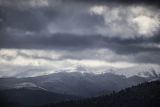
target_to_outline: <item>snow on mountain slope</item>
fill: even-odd
[[[47,91],[47,89],[41,87],[36,85],[37,84],[35,84],[31,82],[21,82],[23,83],[16,84],[11,88],[15,88],[17,89],[26,88],[36,90],[42,90]]]
[[[63,69],[59,71],[57,71],[57,73],[60,72],[77,72],[84,73],[97,74],[112,73],[118,75],[123,75],[127,77],[136,76],[144,77],[148,77],[155,76],[155,72],[156,74],[160,74],[160,66],[158,65],[148,64],[144,64],[146,65],[141,65],[127,68],[123,68],[119,69],[112,67],[107,67],[104,69],[98,68],[100,69],[92,69],[86,66],[82,66],[78,65],[70,68]]]
[[[139,65],[141,66],[132,67],[124,69],[120,69],[116,70],[115,69],[111,71],[109,72],[111,72],[118,75],[125,75],[127,77],[135,76],[146,77],[152,77],[160,74],[160,66],[156,65]]]

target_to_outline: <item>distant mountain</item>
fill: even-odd
[[[122,75],[119,75],[111,73],[95,74],[91,73],[71,72],[59,72],[61,73],[57,73],[41,76],[36,77],[20,78],[1,78],[0,81],[0,88],[1,90],[18,88],[29,87],[37,87],[37,88],[49,91],[56,93],[66,94],[71,95],[85,97],[91,97],[96,96],[103,95],[103,93],[110,93],[113,91],[118,91],[125,88],[147,81],[154,79],[154,77],[149,77],[145,78],[145,77],[134,76],[130,77],[126,77]]]
[[[155,78],[156,75],[160,75],[160,66],[159,65],[155,65],[148,64],[144,65],[141,65],[127,68],[121,69],[111,69],[110,72],[111,72],[118,75],[125,75],[127,77],[137,76],[142,77],[153,77],[154,76]]]
[[[159,107],[160,103],[160,81],[155,81],[151,82],[147,82],[142,84],[140,84],[137,86],[133,86],[124,90],[121,91],[117,93],[114,93],[114,92],[110,95],[105,95],[98,97],[88,99],[84,100],[72,101],[60,103],[55,104],[43,105],[43,107]]]
[[[26,88],[12,89],[0,91],[0,106],[3,107],[19,107],[35,105],[39,105],[52,103],[64,101],[72,100],[77,98],[78,100],[78,97],[66,95],[54,93],[52,92],[42,90],[35,88],[31,87],[33,88]]]

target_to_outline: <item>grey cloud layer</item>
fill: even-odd
[[[56,66],[62,68],[78,64],[87,65],[89,66],[94,65],[99,67],[100,65],[108,67],[112,65],[116,67],[121,67],[137,64],[151,64],[160,65],[160,9],[157,0],[152,1],[146,0],[137,1],[133,3],[128,0],[116,0],[109,2],[106,0],[86,0],[41,0],[0,0],[0,62],[1,64],[0,68],[4,70],[4,75],[7,75],[5,71],[13,69],[18,70],[9,75],[15,75],[22,70],[23,75],[28,72],[26,75],[30,75],[33,71],[41,73],[49,72],[53,70],[57,70]],[[51,51],[57,51],[56,56],[54,56],[54,52],[48,53]],[[10,63],[10,69],[5,66]]]
[[[150,7],[140,6],[123,7],[119,6],[110,8],[110,7],[103,5],[98,6],[94,5],[87,4],[75,4],[75,6],[72,4],[71,6],[63,5],[63,7],[57,7],[35,8],[29,8],[25,9],[21,8],[2,7],[0,12],[1,20],[0,24],[1,28],[0,33],[1,31],[1,48],[5,48],[9,47],[14,48],[14,44],[18,48],[34,48],[63,47],[69,47],[69,46],[73,47],[78,46],[82,47],[94,45],[94,41],[97,46],[103,46],[113,41],[113,43],[115,42],[127,44],[135,43],[140,42],[159,42],[158,30],[160,25],[159,18],[160,17],[159,13],[159,9]],[[141,21],[146,21],[145,24]],[[130,9],[129,11],[126,9]]]
[[[38,3],[37,0],[26,0],[28,1],[24,0],[7,0],[3,1],[5,0],[0,0],[0,4],[7,4],[5,5],[9,4],[7,5],[13,4],[17,5],[17,2],[19,2],[19,4],[23,5],[27,5],[25,4],[35,6],[35,5],[44,6],[49,5],[51,3],[59,3],[64,2],[62,3],[68,2],[66,3],[71,2],[82,2],[97,3],[107,3],[114,2],[128,4],[141,3],[148,4],[152,4],[157,5],[159,4],[159,0],[151,0],[153,1],[147,0],[135,0],[137,1],[133,0],[135,1],[131,0],[38,0]]]

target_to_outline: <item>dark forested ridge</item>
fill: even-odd
[[[160,81],[154,81],[152,82],[148,82],[134,86],[131,87],[121,91],[117,93],[114,93],[114,92],[110,95],[103,96],[87,99],[85,100],[71,101],[60,103],[47,105],[45,106],[37,106],[40,107],[159,107],[160,105]]]
[[[39,105],[59,102],[71,100],[76,99],[80,98],[79,97],[68,95],[59,94],[43,90],[35,89],[31,88],[33,89],[25,88],[21,88],[19,89],[12,89],[0,91],[0,107],[23,107],[35,105]]]

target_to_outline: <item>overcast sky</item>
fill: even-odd
[[[160,6],[157,0],[152,0],[152,2],[148,0],[140,0],[136,2],[131,2],[131,0],[0,0],[0,77],[9,76],[17,76],[17,77],[42,75],[57,72],[66,71],[70,72],[75,71],[84,71],[78,68],[85,68],[86,72],[91,72],[98,73],[106,71],[111,71],[111,69],[126,69],[128,72],[137,67],[143,71],[160,68]]]

